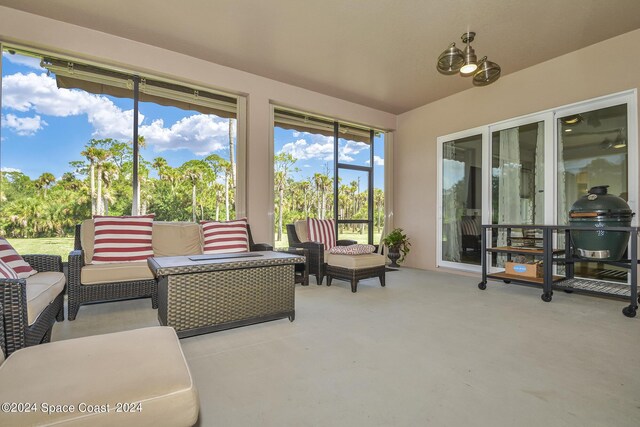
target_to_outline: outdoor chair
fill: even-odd
[[[317,242],[309,241],[307,223],[304,219],[291,224],[286,225],[289,247],[303,248],[309,251],[308,263],[309,267],[309,274],[314,274],[316,277],[317,285],[321,285],[326,274],[326,262],[327,254],[323,243]],[[347,246],[358,243],[356,241],[343,239],[336,242],[337,246]]]
[[[64,297],[65,279],[61,257],[53,255],[23,255],[24,260],[39,273],[24,279],[10,279],[0,278],[0,305],[3,310],[2,321],[4,325],[5,343],[5,351],[7,355],[22,348],[36,345],[50,341],[52,328],[56,321],[64,321]]]

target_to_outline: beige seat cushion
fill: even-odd
[[[376,267],[385,265],[385,257],[381,255],[377,254],[351,255],[342,255],[329,253],[325,259],[325,262],[329,265],[350,269],[358,269]]]
[[[143,280],[150,280],[155,278],[148,266],[147,261],[136,261],[134,262],[111,263],[103,264],[93,264],[85,265],[81,270],[81,284],[84,285]]]
[[[153,225],[152,237],[154,256],[170,256],[193,255],[202,254],[202,234],[200,225],[192,222],[165,222],[155,221]]]
[[[47,425],[61,423],[68,425],[113,426],[191,426],[197,421],[199,409],[198,394],[175,332],[171,327],[154,327],[130,331],[72,339],[29,347],[14,352],[0,367],[0,402],[44,402],[57,405],[70,404],[76,405],[76,412],[48,414],[41,411],[29,413],[0,413],[0,425],[6,426],[21,425]],[[111,413],[80,413],[78,404],[82,402],[109,405]],[[140,402],[142,411],[130,413],[115,413],[117,402]]]
[[[299,240],[302,242],[307,242],[309,241],[309,237],[307,221],[305,220],[299,220],[294,222],[294,227]]]
[[[40,272],[26,279],[26,290],[27,304],[28,324],[32,325],[45,308],[63,291],[66,281],[65,275],[60,272]]]

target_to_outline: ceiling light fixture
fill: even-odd
[[[496,81],[500,77],[501,69],[499,65],[486,59],[488,58],[484,56],[478,64],[474,48],[470,44],[475,39],[475,32],[468,31],[461,36],[462,42],[466,44],[464,51],[462,51],[455,46],[455,43],[451,43],[447,49],[438,57],[437,65],[437,69],[441,74],[452,75],[460,72],[460,76],[467,77],[473,76],[473,84],[476,86],[486,86]]]
[[[613,142],[613,147],[616,148],[622,148],[626,147],[626,140],[622,135],[622,129],[618,129],[618,134]]]

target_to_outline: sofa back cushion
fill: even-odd
[[[245,217],[243,219],[225,222],[207,221],[201,221],[204,241],[203,254],[229,253],[249,252],[249,243],[247,229],[247,222]]]
[[[107,263],[141,261],[153,256],[152,237],[152,227],[154,215],[133,216],[94,216],[94,251],[91,263]]]
[[[80,240],[82,248],[84,252],[84,264],[90,264],[93,256],[94,236],[94,226],[93,219],[88,219],[83,221],[82,221],[80,229]]]
[[[168,256],[195,255],[202,254],[202,247],[203,245],[201,228],[199,224],[192,222],[175,222],[155,221],[153,225],[152,239],[154,256]]]
[[[324,244],[324,249],[328,250],[336,246],[335,224],[333,219],[320,220],[320,219],[307,218],[307,222],[309,231],[309,241],[319,242]]]
[[[305,220],[299,220],[294,222],[294,227],[297,235],[300,242],[308,242],[309,240],[309,235],[307,221]]]
[[[14,271],[18,278],[27,278],[37,273],[15,250],[7,240],[1,237],[0,238],[0,258],[8,267]]]

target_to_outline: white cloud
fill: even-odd
[[[21,65],[38,70],[42,70],[42,67],[40,65],[40,58],[31,57],[18,54],[13,55],[7,52],[3,52],[2,56],[10,62],[14,64]]]
[[[31,73],[25,74],[17,73],[3,78],[3,107],[21,112],[34,111],[39,114],[60,117],[66,117],[86,114],[88,121],[94,129],[92,138],[111,138],[123,140],[131,140],[132,136],[133,110],[123,110],[105,96],[97,95],[79,90],[57,88],[55,78],[48,76],[44,73],[39,74]],[[159,152],[170,150],[188,149],[199,156],[225,148],[228,137],[228,121],[212,116],[196,114],[182,119],[166,128],[163,119],[155,120],[146,126],[144,114],[139,114],[140,132],[146,139],[148,146]]]
[[[294,158],[299,160],[316,159],[324,161],[333,161],[334,155],[334,148],[333,137],[308,133],[293,132],[294,136],[304,135],[304,137],[293,142],[285,143],[279,153],[290,153]],[[338,148],[339,161],[348,162],[354,161],[354,156],[370,146],[366,143],[350,141],[341,142]]]
[[[216,121],[214,116],[196,114],[182,119],[175,123],[169,128],[164,127],[164,123],[162,119],[155,120],[149,125],[140,127],[139,133],[144,136],[148,145],[158,152],[169,150],[189,149],[198,155],[204,155],[225,149],[228,142],[228,124],[224,121]]]
[[[374,156],[374,165],[377,166],[384,166],[384,159],[379,156],[375,155]],[[370,164],[370,160],[368,160],[365,162],[368,166]]]
[[[5,127],[13,131],[20,136],[29,136],[33,135],[42,128],[47,125],[46,121],[42,120],[40,116],[36,115],[33,117],[18,117],[13,114],[8,114],[5,116],[3,115],[0,122],[2,127]]]
[[[10,173],[13,172],[21,172],[21,170],[16,168],[6,167],[2,167],[1,169],[0,167],[0,172]]]

